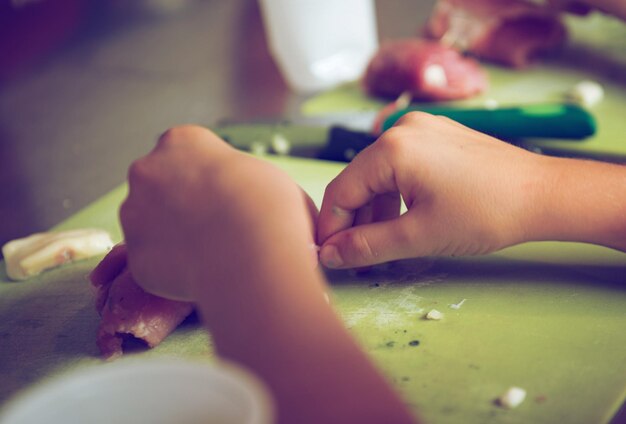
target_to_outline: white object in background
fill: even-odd
[[[572,87],[568,93],[568,97],[573,101],[584,106],[591,107],[599,103],[604,97],[604,89],[599,83],[589,80],[583,80],[578,83],[573,87]]]
[[[374,0],[260,0],[268,43],[273,56],[290,87],[299,92],[310,92],[330,88],[344,82],[353,81],[361,77],[378,46],[378,40]]]
[[[103,364],[76,371],[40,385],[18,397],[0,412],[0,424],[170,424],[174,423],[197,424],[203,423],[240,424],[271,424],[273,415],[273,406],[267,390],[254,377],[235,365],[219,362],[215,365],[170,359],[157,359],[147,360],[143,358]]]
[[[27,237],[13,240],[6,243],[1,249],[5,260],[8,278],[15,280],[23,280],[36,275],[46,270],[71,262],[95,256],[109,251],[115,245],[106,231],[98,229],[78,229],[64,231],[36,233]]]

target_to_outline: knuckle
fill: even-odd
[[[146,172],[145,159],[140,159],[131,163],[128,170],[128,179],[131,186],[136,184],[139,181],[144,178]]]
[[[330,193],[334,192],[338,183],[338,180],[339,176],[338,176],[334,178],[330,181],[330,183],[326,186],[325,190],[325,193]]]
[[[128,229],[133,227],[128,225],[133,222],[133,208],[132,203],[128,197],[121,205],[119,209],[119,215],[120,223],[124,231],[125,235],[125,240],[128,245],[128,238],[132,239],[130,230]]]
[[[181,129],[180,127],[173,127],[168,129],[160,135],[156,143],[156,148],[167,148],[174,144],[180,137]]]
[[[459,122],[455,121],[447,116],[439,115],[435,116],[433,116],[434,120],[437,122],[441,123],[458,125],[458,123]]]
[[[428,124],[434,120],[435,116],[425,112],[419,111],[412,111],[405,114],[397,121],[396,126],[422,126]]]
[[[168,148],[177,145],[183,141],[197,138],[202,133],[206,131],[204,128],[194,125],[180,125],[168,129],[157,139],[157,148]]]
[[[432,121],[433,127],[434,127],[440,130],[447,129],[448,131],[451,129],[456,129],[464,126],[457,121],[449,117],[441,115],[432,116],[433,120]]]
[[[376,148],[379,150],[379,154],[392,158],[401,156],[405,153],[406,145],[406,140],[411,140],[414,136],[408,132],[406,128],[398,127],[393,127],[383,134],[376,143]]]
[[[157,148],[166,148],[170,147],[176,143],[180,140],[185,138],[186,128],[182,126],[175,127],[169,128],[163,132],[159,138],[156,144]]]
[[[340,203],[343,198],[341,191],[342,186],[341,181],[339,177],[335,177],[326,187],[324,193],[324,200],[328,202],[333,205]]]

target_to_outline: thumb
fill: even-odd
[[[394,260],[409,258],[419,256],[418,244],[420,231],[415,222],[411,222],[406,214],[396,219],[353,227],[338,232],[325,241],[320,250],[320,260],[323,265],[329,268],[348,268],[361,267],[378,264]]]

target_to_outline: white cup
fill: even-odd
[[[310,92],[330,88],[344,82],[357,80],[362,74],[378,46],[378,41],[374,0],[260,0],[266,32],[271,52],[288,84],[297,92]]]
[[[176,360],[156,360],[138,361],[134,359],[95,366],[64,375],[24,393],[8,404],[0,414],[0,424],[171,424],[175,423],[194,424],[268,424],[272,422],[272,403],[267,391],[253,376],[233,365],[221,363],[214,365]]]

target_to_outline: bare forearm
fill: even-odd
[[[267,258],[250,276],[256,283],[245,285],[254,292],[238,293],[235,304],[225,305],[218,314],[213,310],[210,301],[200,302],[200,308],[203,315],[214,317],[207,322],[219,354],[251,369],[269,385],[278,406],[279,422],[290,423],[357,423],[405,423],[412,422],[412,418],[399,398],[345,330],[339,319],[323,298],[323,277],[311,269],[305,257],[286,262]],[[274,267],[276,262],[282,262],[282,266]]]
[[[545,163],[545,182],[535,198],[536,206],[532,206],[535,211],[532,215],[532,231],[528,239],[535,240],[556,240],[592,243],[626,251],[626,166],[584,160],[547,158],[542,158]]]

